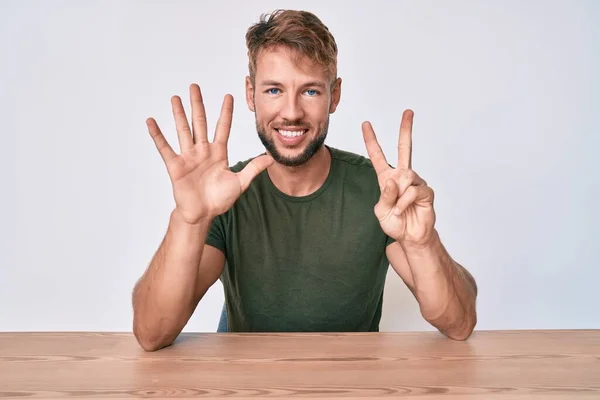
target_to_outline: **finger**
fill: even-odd
[[[408,169],[412,168],[412,132],[413,118],[414,114],[412,110],[405,110],[403,114],[400,129],[398,145],[398,168],[404,169]]]
[[[381,221],[387,218],[391,213],[396,204],[399,195],[398,190],[398,186],[392,179],[388,179],[381,194],[379,201],[375,206],[374,211],[377,218]]]
[[[217,143],[226,144],[229,138],[232,123],[233,107],[233,97],[228,94],[224,98],[219,118],[216,127],[214,142]]]
[[[150,135],[154,142],[156,147],[164,162],[168,165],[177,155],[167,141],[161,131],[156,122],[153,118],[148,118],[146,122]]]
[[[207,143],[207,125],[205,109],[200,88],[197,84],[192,84],[190,87],[190,98],[192,110],[192,139],[193,143]]]
[[[426,186],[410,186],[406,191],[398,200],[395,207],[393,209],[393,213],[398,216],[405,212],[406,209],[412,204],[416,202],[423,201],[433,201],[433,190]]]
[[[248,188],[252,180],[259,174],[267,168],[274,163],[274,159],[269,155],[262,155],[255,158],[251,161],[239,172],[237,174],[239,178],[242,191],[243,192]]]
[[[180,96],[174,96],[171,98],[172,110],[175,121],[178,139],[179,139],[180,149],[183,151],[188,149],[193,146],[193,140],[191,131],[181,100]]]
[[[374,131],[370,122],[364,121],[362,125],[363,136],[369,157],[374,167],[377,174],[379,174],[390,168],[388,163],[382,150],[378,142]]]
[[[409,169],[403,172],[399,179],[399,194],[401,197],[410,186],[427,186],[426,182],[417,174],[413,170]]]

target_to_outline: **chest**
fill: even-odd
[[[235,249],[240,262],[247,260],[254,262],[267,258],[274,262],[289,262],[301,265],[317,264],[331,268],[338,266],[345,266],[352,262],[369,261],[369,256],[379,259],[384,248],[386,238],[373,212],[373,204],[355,196],[341,196],[335,199],[324,199],[308,203],[291,203],[276,199],[260,204],[246,204],[233,214],[229,229],[232,238],[236,238]]]
[[[239,301],[240,315],[244,316],[246,326],[266,328],[286,322],[290,328],[306,327],[335,329],[342,327],[330,325],[342,321],[346,324],[352,319],[355,324],[365,319],[364,312],[371,311],[381,295],[388,264],[385,255],[386,237],[373,213],[373,206],[363,198],[341,195],[339,198],[298,204],[281,201],[246,203],[239,205],[232,214],[228,229],[228,262],[227,285],[231,293]],[[346,320],[339,320],[338,315],[346,315]]]

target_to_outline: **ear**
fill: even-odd
[[[337,78],[333,85],[332,92],[332,98],[329,111],[331,114],[334,113],[340,101],[341,95],[341,86],[342,80],[341,78]]]
[[[255,112],[254,97],[254,87],[251,81],[249,76],[247,76],[245,81],[246,93],[246,99],[248,107],[251,112]]]

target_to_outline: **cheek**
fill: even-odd
[[[328,105],[320,104],[318,104],[311,108],[310,113],[311,119],[316,122],[318,121],[318,122],[322,124],[328,118],[329,114],[329,109]]]
[[[318,116],[320,119],[324,118],[329,114],[330,102],[330,96],[322,96],[317,99],[311,99],[315,101],[307,103],[307,107],[309,107],[311,111],[312,115]]]
[[[259,120],[268,122],[273,119],[273,116],[276,115],[276,109],[275,105],[271,102],[265,101],[257,98],[255,101],[255,111],[256,115]]]

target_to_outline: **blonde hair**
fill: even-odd
[[[250,80],[254,84],[257,58],[261,51],[281,47],[291,50],[294,56],[294,62],[298,62],[300,58],[309,60],[322,67],[324,71],[329,73],[333,83],[337,75],[337,57],[338,51],[336,42],[329,30],[315,14],[306,11],[286,10],[277,10],[272,13],[261,15],[260,21],[249,28],[246,34],[246,43],[248,50]]]

